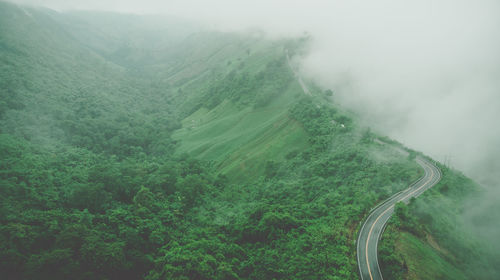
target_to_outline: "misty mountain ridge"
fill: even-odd
[[[321,88],[309,80],[304,81],[310,94],[305,93],[294,71],[294,58],[307,52],[307,38],[270,39],[260,30],[241,33],[213,31],[183,19],[154,16],[142,16],[97,12],[61,12],[0,2],[0,201],[0,272],[8,279],[281,279],[357,279],[356,239],[360,224],[371,208],[419,178],[423,172],[413,160],[418,153],[361,125],[358,116],[337,103],[337,92]],[[474,236],[462,214],[471,197],[476,197],[484,190],[459,172],[437,163],[444,175],[439,184],[401,210],[391,219],[381,244],[380,257],[384,274],[395,279],[494,279],[498,271],[498,252]],[[495,217],[481,216],[484,223]]]

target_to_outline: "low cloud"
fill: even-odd
[[[359,112],[369,124],[412,147],[430,154],[441,161],[446,157],[456,166],[473,175],[478,174],[476,166],[491,162],[493,153],[499,156],[500,131],[496,123],[500,118],[500,63],[500,37],[497,31],[500,26],[500,11],[498,3],[487,1],[466,2],[462,1],[419,1],[410,5],[396,1],[383,1],[383,5],[373,5],[370,9],[360,8],[360,14],[355,7],[348,13],[339,13],[333,28],[327,32],[317,33],[310,55],[304,60],[304,72],[324,86],[336,89],[338,101]]]

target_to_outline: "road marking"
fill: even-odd
[[[373,277],[371,272],[369,260],[368,253],[368,246],[371,234],[374,228],[374,227],[380,218],[389,210],[395,206],[393,205],[392,205],[379,215],[375,221],[372,225],[368,234],[367,240],[365,248],[366,259],[368,270],[369,275],[371,280],[373,280]]]
[[[388,211],[389,211],[392,207],[393,209],[395,204],[393,204],[379,215],[371,227],[368,234],[365,248],[365,252],[368,271],[370,278],[370,280],[373,280],[373,276],[371,272],[368,254],[368,246],[371,235],[375,225],[376,225],[379,219]],[[405,196],[401,199],[395,203],[400,202],[406,199],[411,196],[416,192],[420,190],[424,187],[430,182],[431,182],[434,177],[435,174],[432,168],[429,168],[429,167],[426,162],[422,161],[419,162],[421,162],[429,169],[430,169],[431,175],[430,175],[428,180],[418,188]],[[425,167],[424,170],[426,171]],[[378,266],[378,261],[377,264]]]
[[[416,190],[412,192],[407,196],[401,200],[403,200],[405,199],[409,196],[423,188],[426,184],[432,180],[435,174],[434,173],[433,169],[431,167],[430,170],[432,174],[430,177],[431,178],[419,188]]]

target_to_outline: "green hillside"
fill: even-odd
[[[229,100],[225,100],[211,110],[203,107],[184,119],[182,123],[183,127],[174,133],[173,138],[180,140],[180,145],[176,152],[181,153],[185,152],[205,160],[212,160],[217,162],[217,168],[222,173],[234,178],[258,179],[258,176],[263,174],[265,162],[270,159],[283,160],[291,151],[302,152],[308,147],[307,135],[299,122],[291,118],[288,114],[288,108],[302,97],[301,89],[297,84],[292,83],[279,95],[264,106],[257,108],[251,106],[242,107]],[[262,91],[269,90],[263,87]]]
[[[286,51],[292,56],[303,52],[305,38],[271,40],[260,32],[228,33],[212,31],[181,19],[93,12],[58,12],[0,2],[0,274],[7,279],[358,279],[355,244],[360,223],[372,207],[418,178],[423,173],[411,157],[394,150],[401,145],[360,126],[354,114],[333,103],[336,94],[309,83],[311,95],[304,93],[287,61]],[[437,268],[424,275],[449,275],[469,277],[458,264],[467,260],[469,245],[457,235],[445,246],[444,242],[450,231],[440,231],[425,211],[437,211],[451,219],[457,212],[425,207],[417,203],[408,207],[417,219],[413,231],[390,224],[386,253],[394,266],[415,274],[395,274],[398,278],[419,274],[430,258]],[[446,189],[456,191],[457,206],[464,194],[476,192],[476,185],[447,183]],[[449,252],[443,256],[424,237],[426,233]],[[425,203],[445,200],[445,196],[430,194]],[[467,180],[452,172],[446,174],[449,180]]]
[[[400,207],[400,211],[390,220],[380,246],[381,261],[385,279],[496,279],[498,275],[499,259],[499,254],[492,245],[478,238],[465,223],[464,208],[471,205],[466,202],[478,196],[484,190],[474,182],[459,172],[440,165],[443,175],[442,180],[434,187],[412,202],[406,207]]]

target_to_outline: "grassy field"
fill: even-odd
[[[243,107],[226,100],[211,110],[202,107],[182,121],[183,128],[177,131],[172,137],[176,140],[181,140],[177,153],[187,153],[201,159],[214,161],[221,173],[227,174],[229,178],[243,181],[253,179],[262,174],[267,160],[280,160],[292,151],[301,151],[308,146],[307,136],[301,125],[287,116],[291,104],[297,101],[303,94],[298,84],[294,82],[289,85],[286,91],[276,97],[264,107],[258,108],[251,106]]]
[[[451,279],[455,280],[464,279],[468,279],[463,273],[446,260],[446,255],[436,250],[428,244],[423,242],[410,233],[402,232],[399,239],[395,245],[404,257],[408,270],[407,279]]]

